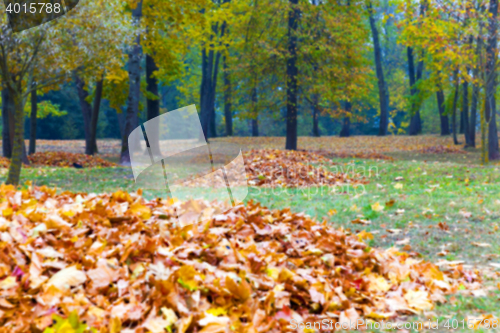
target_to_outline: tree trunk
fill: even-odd
[[[422,78],[424,67],[424,52],[422,51],[418,62],[416,76],[416,82],[414,83],[418,84],[418,83]],[[416,120],[417,134],[421,134],[422,132],[422,123],[420,111],[420,104],[419,104],[417,105],[416,106]],[[422,8],[422,12],[423,14],[423,10]],[[418,92],[418,90],[415,91]]]
[[[460,113],[460,121],[459,130],[459,134],[464,134],[464,138],[466,134],[464,133],[465,126],[465,122],[463,108],[463,104],[462,106],[462,111]],[[462,102],[464,97],[462,94]],[[463,85],[465,83],[462,83],[462,87]],[[466,144],[467,146],[467,141]]]
[[[142,48],[140,44],[140,35],[138,35],[134,45],[129,55],[128,69],[129,79],[129,93],[125,121],[124,134],[122,138],[122,143],[120,161],[121,165],[130,165],[130,154],[129,149],[134,147],[129,147],[128,138],[130,134],[135,128],[138,117],[140,93],[141,71],[140,65],[142,57]],[[138,22],[142,16],[142,2],[141,0],[132,13],[134,21]]]
[[[464,79],[464,81],[462,84],[463,93],[462,102],[462,108],[463,130],[466,148],[467,147],[471,147],[472,145],[470,138],[469,119],[469,110],[468,91],[469,93],[468,85],[468,81]]]
[[[385,80],[384,75],[382,64],[382,55],[378,31],[376,26],[376,22],[373,14],[373,10],[371,2],[369,2],[368,5],[369,20],[373,38],[375,59],[376,70],[378,81],[379,98],[380,106],[380,113],[379,136],[383,136],[387,135],[389,119],[389,96]]]
[[[210,114],[209,121],[210,127],[209,132],[209,137],[217,137],[216,126],[215,102],[216,96],[218,76],[220,60],[221,56],[221,52],[217,52],[214,65],[213,72],[210,83],[211,83],[210,97],[209,102]],[[226,23],[224,23],[221,29],[221,37],[223,37],[225,32]]]
[[[461,124],[461,131],[464,135],[465,143],[465,147],[473,147],[474,145],[471,140],[470,130],[469,107],[469,85],[468,81],[464,77],[464,82],[462,83],[463,93],[462,101]],[[472,49],[473,43],[473,36],[469,36],[469,43]],[[471,69],[467,68],[466,73],[469,74]]]
[[[457,131],[456,120],[457,108],[459,92],[459,82],[458,71],[456,71],[455,74],[455,81],[456,79],[455,86],[454,97],[453,101],[452,112],[452,128],[454,144],[457,145],[459,144],[457,137]]]
[[[487,164],[489,160],[488,153],[488,145],[487,147],[488,139],[488,134],[487,136],[488,127],[486,123],[485,114],[485,107],[486,101],[485,101],[480,109],[480,123],[481,133],[480,131],[481,139],[481,161],[483,165]]]
[[[209,99],[211,87],[211,83],[210,80],[212,71],[214,52],[213,50],[208,51],[208,55],[205,47],[202,51],[202,61],[201,65],[202,71],[201,87],[200,92],[200,117],[202,128],[202,132],[203,138],[200,137],[200,142],[208,138],[208,131],[210,112],[209,103]]]
[[[152,95],[158,97],[154,99],[147,99],[147,120],[150,120],[159,116],[160,114],[160,106],[159,91],[158,84],[159,86],[158,79],[153,75],[159,69],[154,59],[151,55],[147,54],[146,57],[146,75],[147,91]]]
[[[120,137],[124,137],[123,136],[125,132],[125,124],[126,112],[123,112],[123,109],[122,112],[120,112],[116,111],[117,118],[118,120],[118,125],[120,133]]]
[[[476,138],[477,116],[478,118],[477,110],[479,102],[480,97],[479,95],[480,87],[478,83],[474,81],[473,85],[472,96],[471,108],[470,127],[470,136],[472,147],[476,147]],[[482,37],[477,38],[476,50],[476,54],[479,58],[483,48]],[[473,78],[479,78],[479,74],[480,74],[478,66],[474,66],[473,71]]]
[[[253,117],[251,122],[252,124],[252,135],[253,137],[257,137],[259,136],[258,119],[258,113],[257,108],[258,100],[257,89],[255,86],[252,90],[252,99],[253,113]]]
[[[497,27],[498,5],[498,0],[490,0],[489,12],[490,12],[488,32],[488,43],[486,49],[487,58],[486,67],[486,93],[485,114],[486,120],[489,124],[488,133],[488,152],[489,160],[496,160],[500,159],[497,125],[496,122],[496,100],[495,95],[497,83],[497,78],[496,67],[498,62],[497,55]]]
[[[479,86],[476,82],[473,85],[472,95],[471,108],[471,112],[469,128],[469,132],[470,142],[471,147],[476,147],[476,137],[477,115],[477,110],[479,94]],[[473,77],[477,77],[477,73],[473,75],[475,76]]]
[[[445,115],[446,109],[444,104],[445,102],[444,93],[441,87],[440,89],[436,92],[438,107],[438,111],[440,116],[441,130],[441,136],[446,136],[451,134],[450,132],[449,119],[448,115]]]
[[[468,82],[464,77],[464,80],[462,84],[462,109],[460,113],[460,128],[459,132],[460,134],[464,134],[465,143],[465,147],[469,147],[470,145],[469,134],[469,121],[468,116],[469,118],[468,111],[469,107],[468,94]]]
[[[85,87],[85,81],[76,74],[75,74],[74,78],[79,100],[83,118],[84,131],[85,139],[85,153],[88,154],[91,149],[91,144],[90,133],[92,108],[90,104],[87,100],[89,94]]]
[[[35,153],[36,151],[37,125],[37,102],[38,104],[37,97],[37,92],[35,88],[31,93],[31,104],[30,125],[30,132],[29,149],[29,153],[30,155]]]
[[[210,119],[209,128],[209,137],[213,138],[217,137],[216,121],[215,102],[215,92],[214,94],[214,99],[213,97],[214,102],[213,104],[211,103]]]
[[[17,96],[14,96],[15,92],[14,90],[5,89],[2,93],[3,98],[5,98],[4,110],[6,115],[4,119],[5,123],[5,132],[6,138],[5,142],[6,146],[4,147],[5,153],[9,153],[9,158],[13,158],[16,130],[16,126],[19,124],[16,121],[16,104],[15,104]],[[22,163],[29,165],[30,163],[27,157],[26,146],[24,140],[24,112],[23,114],[22,118],[23,134],[22,138],[21,159]],[[23,110],[24,111],[24,105],[22,105]],[[21,99],[21,103],[23,102]]]
[[[159,86],[158,80],[153,74],[159,69],[153,57],[148,54],[146,56],[146,76],[147,90],[149,94],[159,98],[153,99],[147,99],[147,121],[152,120],[160,115],[160,111]],[[154,125],[154,130],[149,131],[146,139],[150,148],[152,144],[150,143],[155,142],[157,147],[159,143],[159,137],[160,133],[159,122],[155,122],[148,123],[148,127]]]
[[[2,119],[3,123],[2,140],[3,156],[8,158],[12,158],[12,143],[10,139],[10,132],[9,130],[10,126],[9,117],[9,113],[11,113],[10,108],[11,103],[10,102],[8,89],[4,88],[2,91]]]
[[[10,164],[6,184],[19,185],[22,163],[25,155],[24,134],[24,113],[21,93],[9,88],[9,98],[12,102],[14,107],[14,134],[11,138],[13,143],[11,163]]]
[[[408,72],[409,76],[410,88],[411,95],[410,112],[410,118],[409,135],[413,136],[418,134],[417,127],[417,123],[416,114],[414,114],[415,110],[414,104],[414,100],[416,92],[415,81],[415,71],[413,54],[413,50],[411,47],[407,47]]]
[[[92,156],[98,152],[97,141],[97,131],[98,119],[100,111],[100,107],[102,98],[103,86],[103,77],[96,84],[96,91],[95,93],[93,109],[91,117],[91,124],[90,137],[91,145],[88,147],[91,148],[87,154]]]
[[[342,128],[339,136],[342,137],[349,137],[350,135],[350,116],[345,116],[342,123]],[[346,101],[345,104],[345,108],[346,112],[350,114],[352,109],[352,105],[350,102]]]
[[[252,128],[252,137],[259,137],[259,130],[258,123],[258,119],[253,119],[251,120]]]
[[[319,98],[318,94],[314,94],[313,99],[313,103],[312,108],[313,108],[312,112],[313,118],[313,128],[312,135],[315,137],[319,137],[321,136],[319,128],[319,118],[320,112],[318,104],[319,104]]]
[[[289,0],[290,7],[288,22],[288,43],[287,48],[288,52],[287,63],[287,99],[286,101],[287,105],[286,128],[286,150],[297,150],[297,77],[298,73],[297,64],[297,34],[299,15],[298,0]]]
[[[225,122],[226,136],[233,136],[233,128],[232,109],[231,111],[232,104],[231,100],[232,96],[232,88],[227,63],[227,59],[224,55],[223,61],[223,65],[224,73],[223,77],[224,81],[224,108]]]
[[[409,135],[413,136],[422,133],[422,125],[420,111],[420,105],[416,104],[415,97],[418,93],[416,85],[422,76],[424,63],[423,60],[423,53],[418,62],[417,69],[415,73],[413,50],[411,47],[407,47],[407,53],[409,73],[410,88],[412,99],[410,106],[410,117]]]
[[[221,55],[220,52],[215,53],[213,50],[208,51],[208,55],[205,49],[202,52],[202,80],[200,98],[200,107],[201,105],[200,115],[202,128],[205,138],[216,136],[215,125],[215,100],[219,61]]]
[[[202,53],[202,76],[200,96],[200,108],[201,106],[200,114],[202,130],[203,133],[200,133],[200,139],[202,139],[201,135],[204,135],[206,139],[216,136],[215,115],[215,102],[217,82],[221,52],[216,52],[212,49],[210,49],[207,54],[207,46],[203,46]],[[220,30],[220,37],[224,37],[226,26],[226,22],[224,22]],[[215,34],[219,33],[216,25],[212,27]],[[212,37],[209,42],[212,43]]]

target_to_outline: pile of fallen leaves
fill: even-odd
[[[99,167],[112,167],[117,165],[113,163],[96,156],[92,156],[84,154],[79,154],[60,151],[54,151],[52,152],[39,152],[28,156],[28,159],[32,165],[39,166],[68,167],[80,167],[84,168]],[[10,159],[3,157],[0,160],[0,168],[8,168],[10,164]]]
[[[266,150],[252,150],[244,153],[244,157],[250,185],[269,187],[287,187],[326,186],[331,186],[349,183],[355,184],[367,182],[360,179],[352,179],[345,173],[335,173],[328,170],[325,166],[332,166],[331,160],[313,152],[268,149]]]
[[[342,151],[332,152],[322,150],[324,151],[315,151],[316,154],[319,154],[328,158],[349,158],[368,159],[383,160],[394,161],[394,158],[380,153],[374,152],[356,152]]]
[[[455,154],[465,154],[466,152],[461,147],[451,146],[447,146],[440,145],[436,146],[433,146],[424,148],[419,150],[420,153],[427,154],[444,154],[448,153]]]
[[[8,168],[10,164],[10,159],[5,157],[0,157],[0,168]]]
[[[291,163],[331,163],[331,161],[323,156],[314,152],[307,151],[303,150],[295,150],[297,151],[290,150],[268,149],[261,150],[251,150],[244,153],[244,157],[246,161],[265,160],[285,160]]]
[[[148,202],[138,193],[90,194],[60,193],[45,187],[16,191],[13,187],[2,185],[0,189],[0,240],[0,333],[41,332],[52,325],[59,327],[66,325],[60,318],[69,318],[73,328],[77,319],[100,332],[180,332],[273,332],[290,331],[290,322],[317,322],[325,318],[337,322],[356,322],[357,318],[379,320],[432,309],[435,303],[445,301],[444,295],[461,289],[476,288],[479,284],[477,276],[460,268],[447,272],[440,271],[437,266],[412,257],[395,249],[381,250],[368,247],[362,240],[368,234],[351,235],[286,209],[272,211],[253,203],[231,207],[224,204],[199,201],[183,202],[157,199]]]

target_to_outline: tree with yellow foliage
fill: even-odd
[[[82,71],[88,71],[92,69],[113,68],[120,59],[114,55],[120,54],[126,38],[130,33],[130,23],[118,14],[122,9],[121,1],[95,1],[81,1],[79,5],[65,16],[35,28],[15,33],[8,27],[6,16],[2,16],[0,22],[0,74],[3,86],[8,91],[13,107],[12,119],[13,123],[12,144],[12,157],[7,180],[7,184],[19,184],[24,147],[24,106],[33,89],[46,89],[71,78],[72,73]]]

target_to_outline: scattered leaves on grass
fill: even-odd
[[[380,212],[384,210],[384,206],[382,206],[379,202],[375,202],[377,203],[371,205],[371,209],[376,212]]]
[[[17,333],[52,328],[54,315],[71,319],[72,313],[78,312],[79,321],[102,332],[119,332],[122,327],[134,332],[223,332],[230,329],[259,332],[289,331],[290,320],[317,322],[327,317],[338,321],[361,317],[377,320],[425,311],[433,308],[436,302],[446,302],[444,295],[466,288],[478,289],[481,283],[475,273],[466,271],[459,265],[444,272],[432,264],[415,258],[394,248],[383,250],[371,248],[359,240],[374,237],[368,232],[359,237],[317,222],[302,214],[291,213],[290,209],[270,210],[253,202],[231,208],[219,202],[165,200],[159,199],[147,201],[138,193],[117,192],[112,194],[56,193],[55,189],[30,187],[18,192],[11,186],[1,185],[0,190],[0,209],[11,209],[12,213],[0,219],[0,333]],[[205,223],[197,222],[200,216],[212,216]],[[68,325],[59,321],[55,325]]]
[[[352,221],[351,222],[351,223],[356,224],[367,225],[371,224],[371,221],[362,219],[357,218],[359,219],[356,219]]]
[[[499,319],[493,315],[491,314],[482,314],[484,315],[476,316],[467,316],[466,320],[467,326],[468,329],[472,329],[477,330],[481,328],[486,329],[491,329],[494,327],[494,323],[497,324]]]
[[[471,242],[472,245],[478,247],[491,247],[491,244],[487,243],[479,242]]]
[[[450,229],[448,224],[446,223],[448,222],[439,222],[438,225],[439,229],[443,230],[444,231],[449,231],[449,229]]]

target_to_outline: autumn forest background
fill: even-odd
[[[480,139],[488,136],[489,159],[498,159],[497,128],[495,111],[496,79],[496,6],[487,2],[431,2],[389,1],[376,3],[366,2],[323,2],[318,0],[301,2],[227,1],[166,1],[147,3],[138,2],[81,3],[66,17],[47,24],[47,30],[26,32],[22,38],[25,45],[12,45],[12,51],[23,52],[23,46],[38,54],[23,72],[22,94],[27,94],[26,83],[40,81],[35,94],[39,104],[38,121],[30,125],[31,104],[28,98],[25,103],[24,136],[48,140],[109,138],[122,139],[141,122],[186,105],[197,104],[207,137],[228,136],[287,136],[286,148],[296,148],[296,136],[405,135],[439,134],[453,136],[454,143],[471,147],[482,146]],[[50,47],[65,49],[65,53],[56,54],[50,59],[43,59]],[[10,72],[15,57],[6,56],[3,60]],[[4,89],[4,110],[9,108],[9,89]],[[64,37],[76,29],[81,36],[71,41]],[[3,117],[3,138],[6,143],[8,117]],[[38,38],[44,39],[37,49],[31,44]],[[4,155],[10,157],[9,145],[4,144]],[[97,120],[91,119],[95,111]]]
[[[399,331],[464,331],[500,328],[499,159],[498,119],[499,11],[497,0],[63,0],[67,13],[53,20],[38,15],[41,25],[17,32],[5,14],[8,9],[0,1],[1,146],[0,177],[0,333],[119,333],[199,333],[316,332],[335,329],[313,325],[327,318],[331,325],[364,321],[361,330],[375,331],[367,325],[380,322],[423,323],[423,329],[406,328]],[[201,157],[190,149],[178,166],[149,148],[165,139],[148,136],[141,146],[127,140],[131,132],[149,119],[194,104],[211,153]],[[131,148],[153,166],[161,162],[160,177],[140,184],[131,167]],[[225,169],[241,149],[242,170]],[[172,195],[174,178],[186,187]],[[213,193],[226,195],[228,200],[212,200]]]

